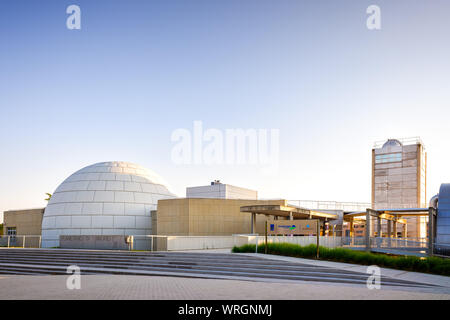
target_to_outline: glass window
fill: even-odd
[[[390,154],[386,154],[376,155],[375,159],[375,163],[384,163],[397,162],[402,161],[402,153],[392,153]]]
[[[7,235],[12,237],[11,238],[11,239],[15,239],[16,233],[16,227],[8,227],[7,230]]]

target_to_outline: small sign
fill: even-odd
[[[317,229],[317,220],[275,220],[268,222],[268,227],[267,234],[270,235],[316,235]]]

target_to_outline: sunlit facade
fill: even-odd
[[[426,168],[427,162],[425,149],[419,137],[409,139],[390,139],[381,144],[378,142],[372,150],[372,207],[375,209],[398,208],[421,208],[428,207],[426,197]],[[407,231],[407,236],[413,238],[424,238],[427,234],[427,217],[412,217],[408,218]]]

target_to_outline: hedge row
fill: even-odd
[[[384,267],[403,270],[429,273],[450,276],[450,259],[434,257],[421,258],[414,256],[392,256],[384,254],[372,253],[341,248],[328,248],[320,246],[319,248],[321,260],[351,263],[366,265],[376,265],[380,267]],[[307,246],[302,246],[294,244],[284,243],[269,243],[267,246],[267,253],[278,255],[305,258],[316,258],[317,249],[316,245],[312,244]],[[255,245],[248,244],[238,247],[235,246],[231,251],[235,253],[255,253]],[[258,253],[265,253],[265,245],[258,245]]]

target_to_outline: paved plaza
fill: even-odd
[[[115,274],[81,274],[81,288],[69,290],[66,284],[69,275],[65,273],[65,267],[58,267],[59,262],[52,260],[55,265],[40,266],[36,263],[45,258],[39,257],[32,261],[23,261],[26,265],[15,265],[30,269],[43,267],[60,274],[0,274],[0,299],[154,299],[199,300],[222,299],[227,300],[266,299],[313,299],[399,299],[403,300],[424,299],[437,299],[450,300],[450,277],[381,268],[382,284],[380,289],[369,290],[366,285],[367,266],[260,254],[230,254],[228,250],[206,250],[200,251],[164,253],[160,252],[156,255],[127,254],[126,259],[139,259],[125,262],[119,273]],[[107,259],[100,256],[106,252],[87,252],[78,250],[76,256],[87,255],[84,259],[88,259],[90,254],[95,254],[95,259]],[[216,273],[212,272],[216,265],[224,263],[231,271]],[[92,272],[101,272],[101,268],[91,266],[90,261],[86,268]],[[120,252],[120,256],[115,258],[114,263],[119,263],[120,259],[125,259]],[[239,271],[242,266],[248,263],[248,271]],[[298,279],[291,277],[293,267]],[[66,259],[70,261],[72,254],[62,260],[67,265]],[[115,254],[109,253],[106,258],[111,259]],[[142,270],[134,269],[142,263]],[[259,271],[257,264],[266,269]],[[153,264],[157,264],[157,269],[152,269]],[[310,277],[313,281],[301,280]],[[63,259],[52,255],[53,259]],[[21,254],[16,259],[23,259]],[[55,250],[58,254],[63,251]],[[266,274],[273,272],[273,276]],[[284,267],[288,270],[279,270]]]
[[[323,299],[400,299],[404,300],[423,299],[439,299],[450,300],[450,294],[422,292],[416,289],[412,290],[387,289],[371,290],[360,286],[310,283],[290,283],[226,280],[170,277],[150,276],[96,275],[84,275],[81,279],[81,289],[70,290],[66,288],[67,276],[39,276],[9,275],[0,277],[0,299],[124,299],[170,299],[205,300],[214,299],[235,300],[258,299],[310,299],[314,300]]]

